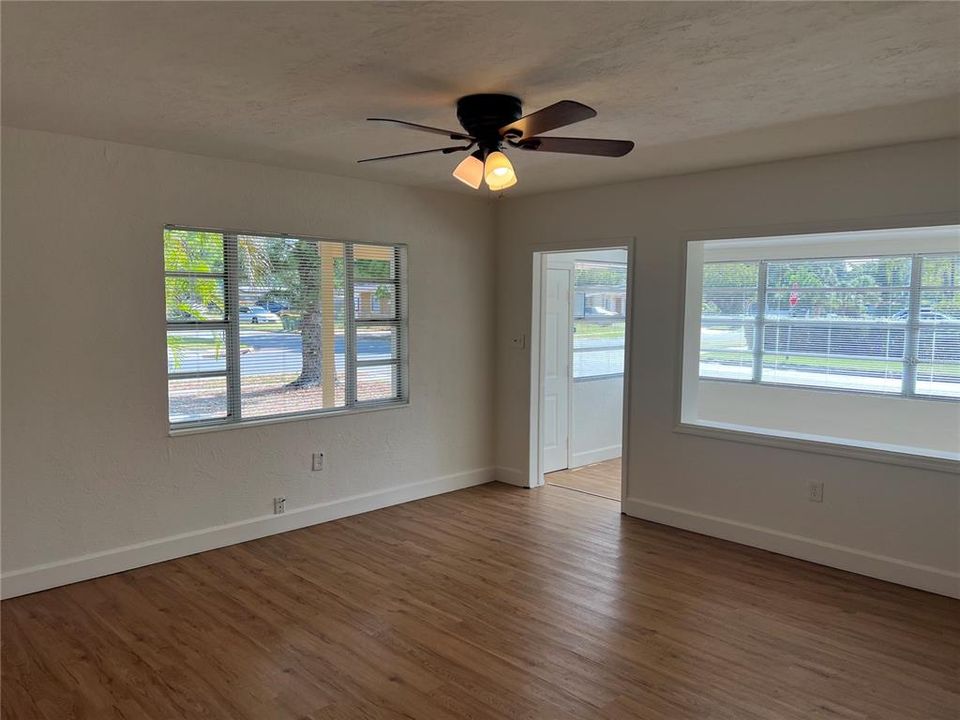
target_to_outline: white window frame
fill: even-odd
[[[224,320],[169,321],[165,316],[165,346],[168,331],[180,332],[222,330],[225,336],[225,370],[195,372],[167,370],[167,380],[225,377],[227,386],[227,417],[174,423],[169,420],[169,389],[166,418],[171,435],[291,421],[409,406],[409,377],[407,275],[407,244],[372,241],[346,241],[299,234],[274,233],[166,224],[163,231],[172,230],[217,233],[223,236],[224,273],[168,272],[163,268],[164,277],[215,277],[224,279]],[[242,413],[241,388],[239,298],[238,236],[295,239],[337,244],[343,246],[344,272],[344,374],[345,398],[344,405],[331,408],[244,418]],[[396,271],[394,281],[395,319],[357,319],[355,309],[353,251],[357,245],[393,248]],[[397,334],[397,359],[360,361],[357,356],[356,334],[358,328],[366,325],[395,327]],[[356,375],[359,367],[396,365],[398,392],[396,398],[358,401]]]
[[[743,246],[753,246],[759,241],[781,241],[792,246],[799,242],[816,242],[830,235],[832,245],[835,236],[869,236],[869,249],[862,254],[903,255],[904,243],[914,243],[918,232],[925,238],[920,254],[952,253],[960,249],[958,233],[960,218],[956,213],[945,212],[901,216],[894,219],[852,219],[818,222],[715,228],[688,232],[678,247],[680,255],[678,293],[679,323],[681,330],[676,337],[676,352],[681,361],[677,363],[675,381],[674,432],[720,440],[896,465],[952,474],[960,474],[960,458],[834,438],[826,438],[769,429],[725,426],[696,421],[698,403],[700,327],[702,280],[694,287],[690,280],[690,265],[703,266],[703,242],[722,241],[728,244],[722,259],[731,261],[756,259],[751,251],[742,250]],[[795,252],[784,253],[774,249],[767,255],[767,259],[781,259],[797,257]],[[835,392],[824,388],[802,386],[812,393]],[[924,396],[911,401],[936,401],[936,397]],[[804,257],[822,256],[830,252],[811,252]],[[703,382],[721,382],[706,378]]]
[[[919,353],[920,329],[930,327],[955,329],[960,333],[960,321],[926,324],[921,321],[921,290],[938,290],[946,287],[921,286],[923,258],[957,253],[932,252],[904,253],[831,256],[816,256],[793,258],[705,261],[702,266],[732,262],[756,262],[758,266],[757,301],[757,314],[752,318],[743,318],[742,325],[754,325],[754,342],[751,378],[729,378],[699,375],[701,381],[771,385],[815,390],[892,396],[960,402],[960,398],[955,397],[916,392],[917,367],[920,363]],[[765,354],[765,332],[768,327],[806,325],[821,327],[843,324],[824,320],[809,321],[796,318],[788,320],[778,318],[768,319],[766,315],[767,277],[767,268],[770,262],[812,262],[869,259],[891,257],[909,258],[911,264],[910,285],[890,287],[908,293],[907,319],[901,324],[888,323],[850,322],[851,326],[860,327],[871,325],[881,328],[904,330],[904,351],[900,361],[902,366],[900,393],[830,385],[788,383],[763,379],[763,361]],[[848,290],[852,288],[815,287],[803,289],[821,291]]]

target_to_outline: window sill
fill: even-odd
[[[715,439],[830,455],[886,464],[892,464],[960,475],[960,457],[948,455],[918,454],[907,447],[900,450],[886,449],[880,445],[856,444],[838,438],[827,440],[821,437],[796,433],[767,433],[758,428],[716,424],[698,424],[682,422],[674,427],[675,432],[706,437]]]
[[[369,405],[309,413],[305,413],[246,420],[234,422],[172,428],[168,429],[168,436],[174,437],[245,428],[264,426],[297,421],[314,420],[332,417],[339,417],[394,409],[407,408],[411,405],[409,400],[378,403],[373,403]]]

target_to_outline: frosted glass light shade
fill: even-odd
[[[487,156],[484,167],[484,177],[489,188],[494,191],[503,190],[516,184],[517,178],[512,165],[506,155],[499,151],[494,151]]]
[[[484,177],[484,164],[478,151],[469,155],[457,165],[452,174],[455,178],[474,189],[479,189]]]

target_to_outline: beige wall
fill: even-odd
[[[18,591],[25,580],[10,574],[50,563],[67,563],[66,574],[35,577],[33,582],[73,579],[70,562],[84,563],[89,575],[205,547],[192,533],[214,532],[209,545],[307,524],[342,512],[328,508],[349,500],[341,509],[354,511],[489,479],[492,461],[494,268],[493,213],[482,200],[45,133],[4,129],[2,153],[3,447],[2,559],[4,575]],[[338,239],[409,243],[410,405],[404,408],[175,437],[167,435],[162,230],[165,223],[307,234]],[[287,496],[287,515],[273,524],[272,498]],[[310,473],[311,452],[326,451],[326,470]],[[160,540],[167,550],[128,546]]]
[[[498,358],[497,463],[501,479],[524,482],[529,474],[529,350],[518,350],[509,339],[530,331],[532,250],[550,249],[551,244],[609,245],[635,237],[633,340],[630,380],[629,479],[624,509],[628,513],[943,592],[960,593],[960,479],[957,474],[676,433],[681,328],[683,243],[690,239],[919,224],[956,221],[960,206],[957,141],[935,141],[508,200],[498,205]],[[806,500],[808,480],[825,481],[825,501],[820,505]]]

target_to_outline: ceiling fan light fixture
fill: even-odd
[[[484,178],[489,188],[493,191],[498,191],[511,187],[517,183],[517,176],[511,163],[505,154],[499,151],[493,151],[487,155],[484,166]]]
[[[512,95],[481,93],[461,97],[456,102],[456,113],[463,132],[389,118],[378,117],[366,118],[371,121],[389,123],[421,132],[442,136],[465,144],[359,159],[359,163],[393,160],[426,155],[474,151],[455,167],[452,174],[457,180],[476,190],[485,182],[491,191],[498,192],[516,185],[518,178],[510,161],[500,149],[505,145],[525,152],[556,153],[611,158],[624,156],[634,149],[634,142],[625,140],[557,136],[543,134],[595,117],[596,110],[576,101],[562,100],[523,116],[521,99]]]
[[[479,189],[484,179],[484,164],[481,151],[478,150],[468,156],[457,165],[452,174],[457,179],[473,189]]]

